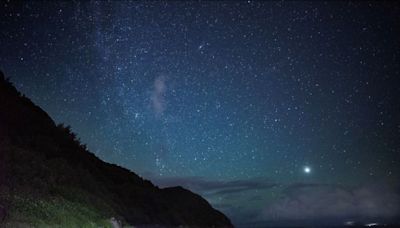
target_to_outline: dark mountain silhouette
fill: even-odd
[[[232,227],[229,219],[222,213],[212,208],[205,199],[181,187],[175,187],[161,189],[127,169],[101,161],[81,144],[69,127],[62,125],[57,126],[47,113],[37,106],[17,90],[0,71],[0,225],[11,226],[21,224],[29,224],[34,226],[67,224],[73,226],[83,223],[98,227],[98,225],[115,223],[149,227],[170,227],[174,226],[207,227]]]

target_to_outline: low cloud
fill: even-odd
[[[400,217],[400,188],[383,183],[381,184],[365,185],[351,188],[337,185],[316,183],[312,184],[308,183],[300,183],[287,185],[272,182],[266,179],[258,179],[227,181],[210,180],[200,177],[161,177],[153,175],[149,175],[151,180],[160,187],[182,186],[204,196],[209,199],[220,199],[222,196],[225,201],[213,201],[216,207],[221,209],[225,213],[230,216],[233,221],[244,226],[270,226],[286,224],[293,224],[294,221],[301,222],[314,221],[325,221],[328,225],[330,221],[340,222],[339,225],[348,220],[363,221],[369,221],[369,219],[395,219]],[[268,190],[278,191],[281,197],[267,200],[265,197]],[[265,200],[264,206],[254,208],[248,206],[254,203]],[[239,202],[236,201],[242,199],[244,200]]]
[[[310,184],[296,184],[288,187],[283,192],[284,196],[264,208],[262,212],[262,218],[269,220],[296,220],[309,219],[332,218],[347,218],[351,217],[374,218],[392,218],[400,215],[400,196],[399,189],[393,187],[389,187],[385,185],[371,185],[350,189],[334,185]]]
[[[203,194],[213,194],[220,195],[227,194],[238,193],[246,191],[255,190],[268,189],[276,186],[277,185],[268,181],[259,179],[245,180],[226,181],[206,180],[200,177],[153,177],[149,178],[157,185],[161,187],[182,186],[196,192]]]

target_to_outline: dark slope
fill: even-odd
[[[161,189],[155,186],[149,181],[142,179],[134,173],[121,167],[103,162],[81,145],[69,128],[62,125],[56,126],[53,120],[44,111],[18,92],[8,80],[4,79],[4,75],[0,71],[0,222],[14,217],[15,199],[28,198],[46,200],[54,199],[76,203],[92,208],[103,218],[117,217],[121,220],[133,225],[151,225],[176,226],[181,225],[203,227],[228,227],[232,226],[228,218],[218,211],[213,209],[202,197],[180,187]]]

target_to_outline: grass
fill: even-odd
[[[72,202],[59,197],[56,197],[44,199],[38,199],[22,197],[15,195],[9,198],[11,205],[8,217],[6,221],[6,226],[12,227],[16,224],[23,224],[22,227],[83,227],[87,228],[96,227],[111,228],[110,219],[103,216],[94,208],[77,202]]]

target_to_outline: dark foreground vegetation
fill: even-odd
[[[82,145],[68,126],[58,125],[39,107],[34,104],[17,90],[0,71],[0,226],[13,227],[21,225],[37,226],[88,227],[111,227],[111,217],[121,225],[150,226],[158,226],[165,227],[181,225],[195,227],[228,227],[232,226],[228,218],[224,215],[210,206],[208,202],[198,195],[180,187],[160,189],[132,172],[119,166],[103,162],[87,150],[86,146]]]

